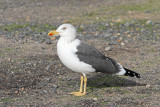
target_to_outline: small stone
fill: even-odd
[[[84,29],[86,28],[82,25],[78,26],[82,29]]]
[[[121,44],[123,47],[125,45],[122,41]]]
[[[116,42],[112,40],[112,41],[109,42],[109,45],[116,45]]]
[[[146,24],[154,25],[154,22],[151,20],[147,20]]]
[[[127,43],[130,41],[126,40],[123,42]]]
[[[127,87],[128,90],[131,90],[133,88],[131,87]]]
[[[145,13],[152,13],[148,10],[147,10],[145,11],[143,12]]]
[[[4,36],[9,37],[14,36],[11,34],[7,34]]]
[[[120,33],[117,33],[116,36],[120,36]]]
[[[116,43],[117,37],[113,36],[111,36],[110,39],[109,45],[116,45]]]
[[[104,25],[107,27],[109,27],[109,24],[107,23]]]
[[[84,32],[81,33],[85,35],[88,33],[84,31]]]
[[[8,58],[8,61],[11,61],[12,59],[13,58]]]
[[[131,23],[127,22],[123,25],[126,26],[127,26],[127,27],[131,25],[129,24]]]
[[[93,98],[94,102],[95,101],[99,100],[97,98]]]
[[[57,88],[59,87],[55,84],[53,84],[52,83],[51,88]]]
[[[40,41],[38,41],[35,43],[41,44],[42,43],[41,39]]]
[[[118,17],[117,18],[116,22],[118,23],[123,21],[122,20],[122,19]]]
[[[117,41],[120,42],[122,41],[122,38],[121,38]]]
[[[55,19],[60,20],[62,19],[62,17],[58,17]]]
[[[57,90],[54,88],[52,92],[55,93],[57,93]]]
[[[49,78],[44,78],[44,80],[48,81],[52,80]]]
[[[44,93],[48,93],[48,91],[47,90],[43,90]]]
[[[112,40],[116,40],[118,38],[114,36],[111,36],[110,39]]]
[[[15,91],[16,95],[18,92],[19,91]]]
[[[50,65],[49,65],[44,69],[47,71],[51,70],[50,69]]]
[[[35,63],[33,65],[35,68],[37,64]]]
[[[151,86],[152,85],[148,84],[147,83],[146,88],[150,88]]]
[[[142,32],[144,32],[146,30],[142,28],[141,31]]]
[[[130,33],[129,35],[128,33],[127,37],[131,37]]]
[[[46,86],[46,82],[41,82],[40,85],[40,87],[42,87]]]
[[[115,24],[111,23],[110,22],[110,26],[113,26]]]
[[[111,49],[111,47],[109,46],[105,48],[106,51],[110,51]]]
[[[110,34],[108,33],[106,33],[102,36],[106,38],[110,36]]]
[[[67,78],[66,81],[70,81],[71,79],[72,78]]]
[[[46,43],[48,45],[52,44],[53,43],[49,40],[47,40]]]
[[[46,47],[41,47],[42,50],[46,49],[44,48]]]
[[[25,64],[25,61],[23,60],[19,63],[24,64]]]
[[[19,90],[24,91],[24,87],[23,87]]]
[[[133,13],[131,12],[133,11],[128,11],[129,14]]]
[[[19,35],[20,40],[21,39],[24,39],[26,37],[23,35]]]
[[[154,71],[158,73],[158,68],[155,68]]]

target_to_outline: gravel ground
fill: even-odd
[[[156,107],[160,106],[160,84],[159,79],[160,57],[160,24],[159,20],[153,20],[149,19],[141,20],[134,19],[125,21],[104,21],[96,22],[92,19],[90,24],[72,22],[75,26],[78,32],[77,34],[78,38],[95,47],[106,55],[115,59],[125,67],[127,67],[141,74],[141,79],[133,78],[122,76],[114,76],[99,73],[99,74],[88,75],[88,79],[87,96],[78,97],[67,94],[79,89],[80,79],[80,74],[71,71],[64,67],[57,56],[56,47],[57,39],[53,41],[46,35],[49,31],[57,28],[62,23],[66,22],[70,19],[79,18],[82,14],[96,10],[102,6],[106,6],[120,3],[122,0],[114,1],[116,0],[110,1],[101,0],[101,3],[97,0],[89,1],[75,1],[63,2],[62,0],[56,1],[28,0],[30,1],[20,0],[13,1],[5,0],[0,0],[0,49],[0,106],[4,107],[34,106],[41,107],[45,106],[50,107],[68,107],[72,106],[77,107],[98,107],[96,106],[105,107],[120,107],[151,106]],[[125,1],[128,3],[132,3],[132,1]],[[55,14],[50,14],[52,12]]]

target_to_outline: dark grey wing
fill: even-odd
[[[113,73],[118,73],[119,71],[119,66],[116,62],[116,61],[112,59],[105,56],[95,48],[86,44],[82,42],[81,41],[80,45],[77,46],[77,50],[79,50],[75,53],[77,54],[79,59],[81,60],[79,61],[82,61],[88,64],[92,65],[92,67],[96,69],[96,72],[100,72],[112,74]]]

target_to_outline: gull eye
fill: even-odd
[[[61,28],[64,30],[66,30],[66,27]]]

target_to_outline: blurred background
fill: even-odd
[[[67,21],[75,23],[81,23],[85,24],[90,23],[95,23],[105,21],[130,21],[134,19],[139,20],[151,19],[152,20],[158,20],[159,18],[159,14],[158,14],[160,10],[159,5],[159,0],[140,0],[142,1],[136,0],[84,0],[69,0],[65,1],[61,0],[44,0],[46,1],[40,0],[16,0],[12,1],[8,0],[1,0],[0,3],[0,10],[1,17],[0,15],[1,22],[35,22],[35,21],[39,23],[56,23],[54,22],[60,23],[58,22],[63,23],[63,21]]]

